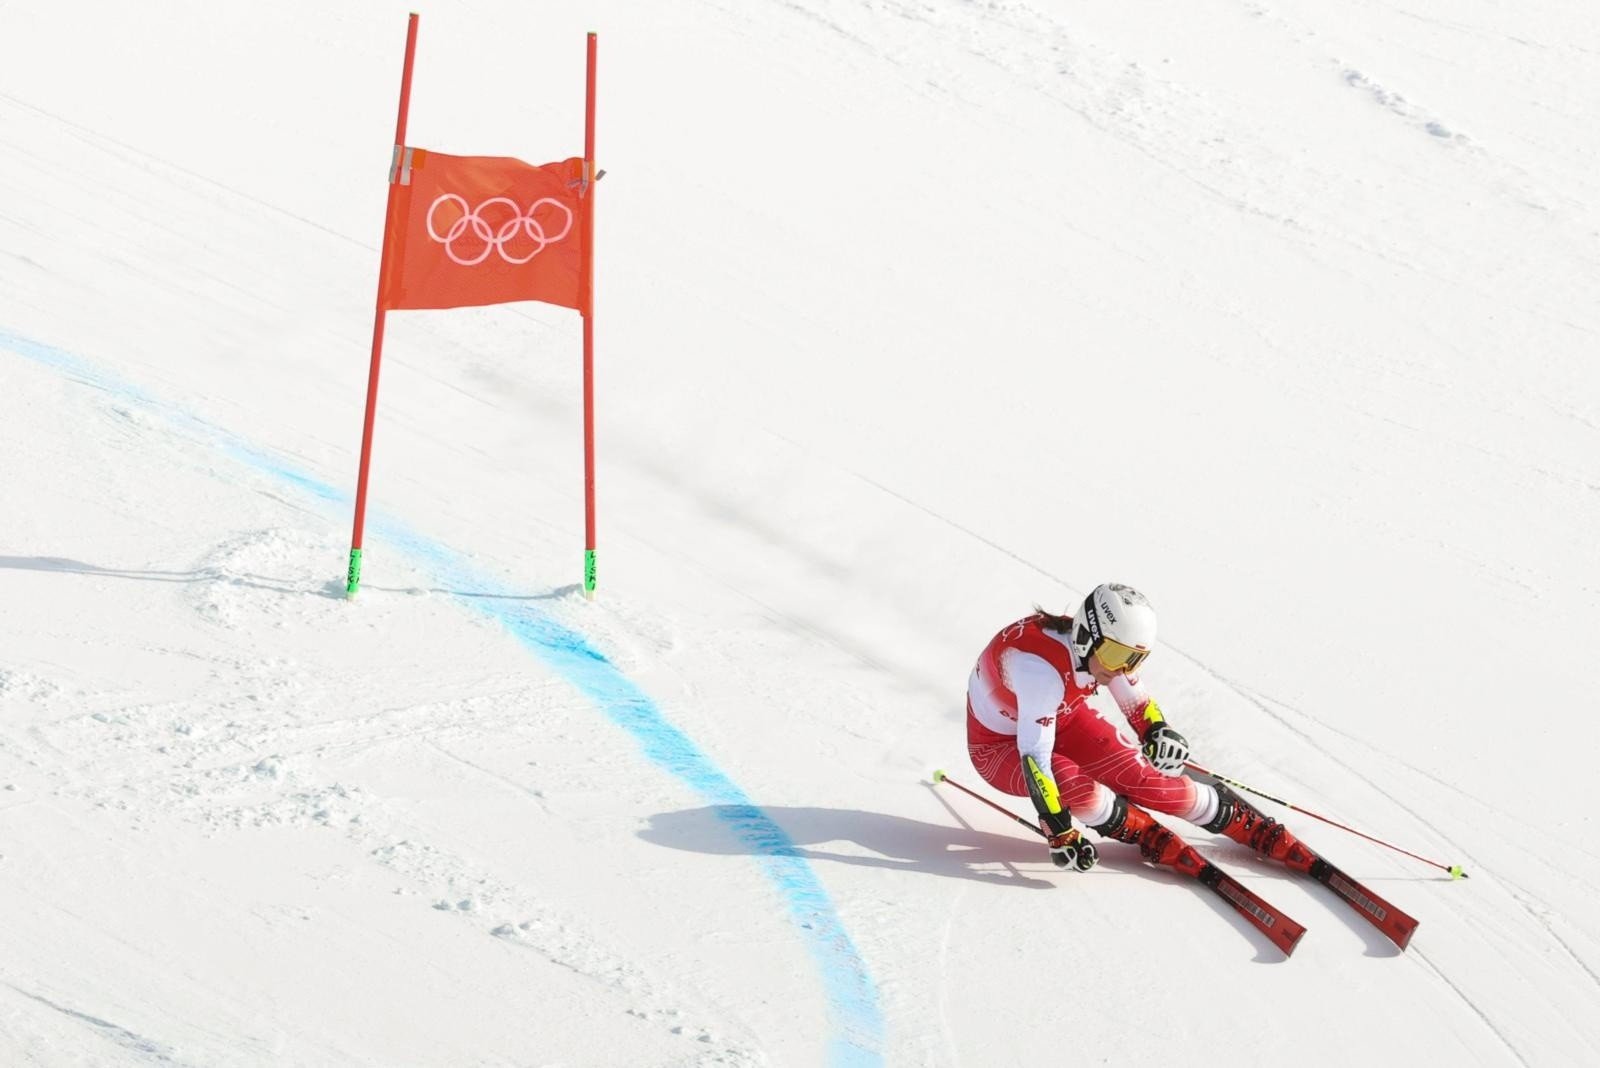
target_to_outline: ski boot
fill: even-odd
[[[1101,836],[1137,845],[1145,859],[1154,863],[1190,872],[1199,870],[1205,863],[1198,853],[1181,838],[1161,824],[1146,811],[1118,795],[1111,819],[1093,828]]]
[[[1254,850],[1261,855],[1301,871],[1308,870],[1315,858],[1282,823],[1265,815],[1251,803],[1238,795],[1225,782],[1214,783],[1219,801],[1218,813],[1214,819],[1202,826],[1204,830],[1223,835]]]

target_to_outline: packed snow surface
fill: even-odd
[[[582,153],[585,31],[598,32],[598,597],[584,599],[580,319],[537,303],[388,316],[362,592],[343,594],[406,8],[393,3],[0,3],[0,1055],[3,1065],[417,1065],[1600,1064],[1600,839],[1594,814],[1593,659],[1600,609],[1600,25],[1586,0],[1196,0],[1186,4],[944,0],[445,1],[423,8],[408,143],[543,163]],[[1403,955],[1331,894],[1196,828],[1178,827],[1201,851],[1310,929],[1288,961],[1205,890],[1110,843],[1091,874],[1056,873],[1036,837],[929,777],[983,787],[965,759],[963,681],[982,644],[1036,603],[1065,611],[1105,579],[1138,585],[1161,612],[1162,640],[1144,678],[1204,765],[1471,875],[1467,881],[1269,803],[1307,842],[1422,922]]]

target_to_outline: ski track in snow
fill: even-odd
[[[828,1043],[830,1064],[843,1066],[880,1064],[885,1030],[874,983],[821,882],[785,832],[679,730],[666,721],[653,702],[580,635],[475,571],[453,551],[390,520],[371,523],[378,536],[424,564],[435,581],[449,589],[489,591],[507,596],[457,597],[459,605],[498,622],[640,744],[645,756],[708,800],[733,833],[754,851],[758,865],[781,894],[793,923],[813,956],[825,989],[834,1033]],[[515,901],[532,916],[515,924],[500,924],[490,933],[512,943],[535,945],[551,959],[637,991],[651,987],[621,956],[595,956],[591,938],[571,939],[567,925],[539,913],[536,905],[437,849],[400,842],[371,848],[377,862],[448,885],[485,887],[494,900]],[[0,346],[88,386],[139,404],[246,465],[276,478],[324,502],[346,503],[346,496],[220,427],[178,410],[111,376],[73,354],[0,329]],[[293,816],[327,820],[331,804],[350,797],[337,783],[321,791],[297,794],[280,803]],[[219,770],[224,777],[278,777],[284,773],[277,757]],[[286,813],[257,808],[236,810],[233,819],[282,820]],[[443,899],[435,908],[475,913],[477,901],[466,896],[453,903]],[[646,1019],[677,1012],[657,1005],[649,1009]],[[736,1061],[744,1064],[756,1056],[748,1051],[732,1051]],[[226,609],[212,604],[211,614],[225,622]]]
[[[1556,931],[1548,915],[1549,906],[1525,887],[1501,874],[1498,878],[1509,888],[1512,897],[1521,909],[1543,928],[1549,938],[1557,944],[1572,963],[1587,975],[1592,985],[1600,990],[1600,973],[1580,956],[1566,938]]]
[[[1409,950],[1410,955],[1421,962],[1425,969],[1441,983],[1450,989],[1456,996],[1481,1022],[1519,1064],[1525,1065],[1529,1063],[1517,1048],[1502,1031],[1485,1011],[1421,950],[1414,947]]]
[[[60,1004],[39,994],[8,983],[18,993],[48,1008],[77,1023],[87,1026],[95,1033],[134,1056],[141,1063],[187,1067],[190,1063],[176,1058],[171,1050],[159,1043],[141,1036],[117,1024]]]

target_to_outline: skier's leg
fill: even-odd
[[[983,725],[974,714],[969,699],[967,707],[967,727],[969,758],[974,768],[987,783],[1004,793],[1016,796],[1029,796],[1016,737],[995,732]]]
[[[1226,786],[1198,783],[1184,776],[1168,777],[1155,769],[1131,740],[1126,739],[1112,722],[1088,708],[1081,708],[1064,728],[1058,726],[1058,747],[1088,775],[1133,803],[1125,832],[1135,837],[1122,839],[1142,842],[1146,829],[1138,813],[1138,806],[1180,817],[1213,833],[1222,834],[1273,859],[1294,864],[1306,851],[1297,849],[1298,841],[1282,824],[1265,815]]]
[[[1217,815],[1218,797],[1212,789],[1183,776],[1173,777],[1164,775],[1153,767],[1132,740],[1124,737],[1115,724],[1091,708],[1083,707],[1074,712],[1067,724],[1058,725],[1057,750],[1081,767],[1084,774],[1144,808],[1177,816],[1190,822],[1202,824]]]
[[[967,722],[969,757],[974,768],[987,783],[1004,793],[1022,797],[1029,796],[1026,774],[1015,736],[1001,734],[986,727],[972,713],[969,701]],[[1072,816],[1087,824],[1109,812],[1114,798],[1110,791],[1084,774],[1077,764],[1060,752],[1058,743],[1057,751],[1052,754],[1051,773],[1055,780],[1061,803]]]
[[[1082,872],[1094,866],[1096,856],[1093,845],[1071,828],[1070,818],[1077,815],[1082,822],[1082,812],[1074,803],[1073,797],[1083,798],[1083,790],[1105,789],[1082,775],[1076,765],[1059,754],[1052,754],[1052,775],[1056,782],[1060,805],[1046,814],[1040,808],[1039,826],[1050,840],[1052,861],[1059,867],[1074,866]],[[987,783],[1004,793],[1031,798],[1027,778],[1028,772],[1014,736],[1001,734],[986,727],[973,714],[968,702],[968,750],[973,766]],[[1063,840],[1057,841],[1056,834],[1063,835]],[[1073,785],[1077,787],[1077,794],[1070,790]]]
[[[1113,795],[1111,814],[1102,822],[1090,826],[1102,836],[1137,845],[1146,859],[1159,864],[1178,866],[1179,859],[1186,853],[1193,853],[1193,848],[1175,833],[1165,827],[1146,811],[1121,796]],[[1202,863],[1197,854],[1191,858],[1190,868],[1198,868]]]
[[[1192,848],[1136,804],[1132,804],[1106,783],[1134,789],[1171,807],[1194,803],[1187,792],[1149,783],[1136,767],[1141,763],[1154,775],[1165,780],[1146,763],[1140,753],[1123,743],[1115,727],[1094,715],[1091,710],[1083,709],[1075,714],[1067,730],[1057,730],[1057,779],[1065,803],[1087,825],[1102,836],[1137,845],[1148,861],[1173,866]],[[1092,759],[1093,766],[1083,766],[1073,757]],[[1197,855],[1191,858],[1193,868],[1201,863]]]

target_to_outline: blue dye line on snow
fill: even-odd
[[[752,850],[762,871],[777,888],[820,971],[835,1032],[829,1041],[829,1063],[844,1068],[882,1064],[884,1025],[875,988],[866,967],[820,881],[792,839],[683,732],[666,719],[654,702],[584,637],[479,575],[453,550],[389,520],[374,522],[378,536],[424,564],[446,588],[496,590],[503,598],[457,598],[465,606],[501,622],[529,650],[592,701],[612,722],[635,738],[647,758],[681,780],[707,801],[737,838]],[[173,423],[199,433],[236,460],[327,502],[348,502],[350,497],[227,431],[162,402],[67,352],[0,329],[0,347],[106,392],[148,407]]]

